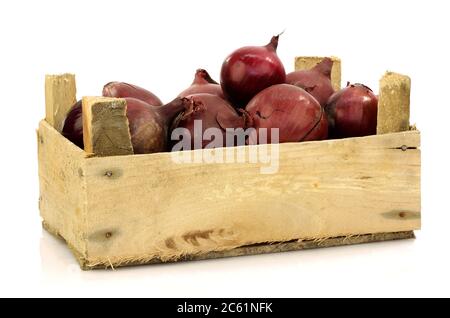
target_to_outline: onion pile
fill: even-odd
[[[297,142],[370,135],[376,133],[378,100],[376,95],[367,87],[361,84],[350,85],[335,93],[331,81],[331,72],[334,62],[328,57],[310,69],[292,72],[286,75],[284,67],[277,54],[279,34],[264,46],[244,46],[234,51],[223,61],[220,74],[220,84],[213,80],[206,70],[198,69],[190,86],[180,93],[173,101],[166,105],[153,93],[138,86],[122,82],[110,82],[103,87],[103,97],[126,98],[131,140],[135,153],[151,153],[164,151],[223,147],[251,144],[279,142]],[[78,101],[69,111],[64,123],[62,134],[80,147],[83,147],[82,102]],[[278,134],[278,140],[272,134],[273,128]]]

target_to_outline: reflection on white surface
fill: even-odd
[[[358,289],[368,284],[395,281],[403,290],[417,282],[411,278],[417,270],[416,262],[417,240],[407,240],[310,250],[201,261],[159,264],[104,270],[82,271],[75,259],[63,241],[55,238],[43,230],[40,245],[40,252],[42,271],[42,284],[46,286],[65,286],[65,294],[80,294],[80,288],[85,295],[100,296],[191,296],[195,297],[220,295],[232,297],[257,296],[281,296],[348,295],[358,296]],[[389,290],[385,292],[394,294],[399,291]],[[349,277],[354,285],[349,286]],[[308,285],[307,291],[301,288]]]

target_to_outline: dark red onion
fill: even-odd
[[[378,99],[371,89],[364,85],[360,84],[349,85],[331,96],[325,109],[328,117],[330,136],[334,138],[356,137],[376,134],[377,119]]]
[[[82,110],[82,102],[83,101],[79,100],[72,106],[67,115],[64,122],[62,131],[62,135],[74,143],[74,144],[83,149],[84,148],[83,133]]]
[[[185,128],[181,132],[180,140],[190,140],[191,149],[199,149],[204,148],[215,140],[203,140],[205,131],[210,128],[216,128],[221,135],[220,146],[233,146],[245,144],[245,137],[242,141],[228,134],[229,138],[227,139],[227,128],[245,128],[245,118],[239,115],[231,105],[223,99],[215,95],[209,94],[195,94],[187,97],[193,100],[196,105],[202,105],[196,109],[198,110],[188,115],[183,115],[183,118],[177,123],[176,128]],[[201,119],[202,129],[194,130],[194,121]],[[179,142],[172,140],[174,145]],[[212,149],[212,146],[207,147]]]
[[[286,79],[286,75],[284,67],[276,52],[278,44],[279,35],[272,37],[270,43],[265,46],[251,46],[243,47],[235,51],[228,56],[223,63],[221,71],[221,85],[225,96],[234,106],[243,107],[259,92],[268,87],[277,84],[284,83]]]
[[[184,112],[188,114],[195,111],[195,104],[191,99],[185,98],[177,98],[168,104],[163,106],[153,106],[135,98],[124,98],[127,103],[127,115],[129,122],[129,127],[134,153],[139,154],[161,152],[167,150],[168,146],[168,133],[173,121],[179,113]],[[64,124],[63,135],[83,149],[82,108],[81,101],[78,101],[69,112]]]
[[[159,98],[151,92],[145,89],[138,86],[122,82],[110,82],[104,86],[102,92],[103,96],[108,97],[124,98],[127,97],[135,98],[143,101],[153,106],[162,106],[163,104]]]
[[[286,75],[286,83],[298,86],[304,89],[319,101],[319,102],[324,108],[329,98],[334,92],[331,81],[331,73],[333,62],[330,58],[324,58],[322,61],[312,68],[308,70],[304,70],[292,72]]]
[[[252,125],[256,130],[250,134],[249,141],[250,144],[272,142],[270,128],[279,128],[279,142],[296,142],[326,139],[327,135],[327,130],[326,117],[323,109],[317,101],[317,100],[304,90],[296,86],[287,84],[278,84],[265,89],[258,94],[250,101],[245,110],[253,121]],[[267,128],[267,141],[258,139],[261,128]]]
[[[191,86],[179,94],[178,97],[185,97],[194,94],[206,93],[216,95],[224,99],[224,97],[221,86],[217,82],[212,79],[206,70],[202,69],[198,69],[195,74],[194,80],[191,85]]]

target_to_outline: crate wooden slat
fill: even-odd
[[[264,242],[280,242],[295,239],[323,238],[373,233],[406,231],[420,228],[420,168],[419,131],[413,131],[367,137],[304,143],[280,144],[280,171],[271,175],[260,175],[260,164],[174,164],[169,153],[144,155],[84,158],[84,152],[65,139],[46,122],[42,120],[39,131],[40,147],[41,210],[48,225],[64,237],[91,266],[111,264],[116,266],[138,258],[172,260],[180,257],[236,248],[240,246]]]

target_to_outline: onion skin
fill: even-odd
[[[377,120],[378,99],[371,89],[364,85],[360,84],[349,85],[331,96],[325,109],[328,117],[330,136],[333,138],[358,137],[376,134]]]
[[[245,128],[245,118],[239,115],[233,107],[225,100],[215,95],[209,94],[194,94],[186,97],[193,100],[195,105],[200,105],[196,111],[186,116],[177,123],[176,128],[185,128],[189,134],[183,134],[182,139],[191,137],[191,149],[199,149],[207,147],[211,142],[211,140],[202,140],[206,129],[213,128],[217,128],[222,134],[223,139],[222,146],[237,146],[236,139],[232,145],[227,145],[226,140],[226,128]],[[202,120],[202,125],[201,136],[195,134],[194,125],[194,120]],[[245,144],[245,138],[242,144]],[[175,143],[178,141],[173,141],[171,142]]]
[[[102,96],[107,97],[124,98],[129,97],[138,99],[145,102],[150,105],[155,106],[162,106],[163,104],[159,98],[151,92],[141,87],[123,82],[110,82],[103,87]]]
[[[304,90],[296,86],[287,84],[278,84],[265,89],[258,94],[250,101],[245,110],[253,121],[252,126],[256,129],[249,137],[249,144],[268,143],[272,143],[271,137],[270,128],[279,128],[279,142],[296,142],[327,139],[327,120],[323,109],[320,105],[317,100]],[[259,140],[258,135],[261,128],[267,128],[267,141],[263,140]]]
[[[286,83],[298,86],[304,89],[319,101],[322,106],[325,107],[330,96],[335,92],[332,86],[331,79],[331,73],[333,62],[330,58],[324,58],[322,61],[312,68],[308,70],[304,70],[292,72],[286,75]]]
[[[127,115],[132,143],[135,154],[140,154],[162,152],[168,150],[168,135],[170,127],[175,118],[182,112],[190,113],[194,111],[194,104],[191,99],[183,98],[177,98],[168,104],[163,106],[152,106],[138,99],[126,97],[125,99],[127,103]],[[82,110],[81,101],[78,101],[69,112],[64,124],[63,131],[63,135],[81,148],[83,148]]]
[[[273,85],[285,83],[286,75],[284,67],[276,52],[279,36],[273,36],[269,44],[265,46],[251,46],[243,47],[235,51],[228,56],[223,63],[221,71],[221,84],[224,95],[235,107],[243,107],[257,94],[264,89]]]
[[[62,135],[71,141],[76,145],[82,149],[84,149],[83,133],[82,112],[82,102],[83,101],[79,100],[72,106],[68,113],[64,122],[62,131]]]
[[[217,82],[212,79],[207,71],[203,69],[198,69],[195,74],[194,80],[189,88],[188,88],[179,94],[178,97],[185,97],[194,94],[199,94],[204,93],[216,95],[223,99],[225,98],[223,94],[221,86]]]

